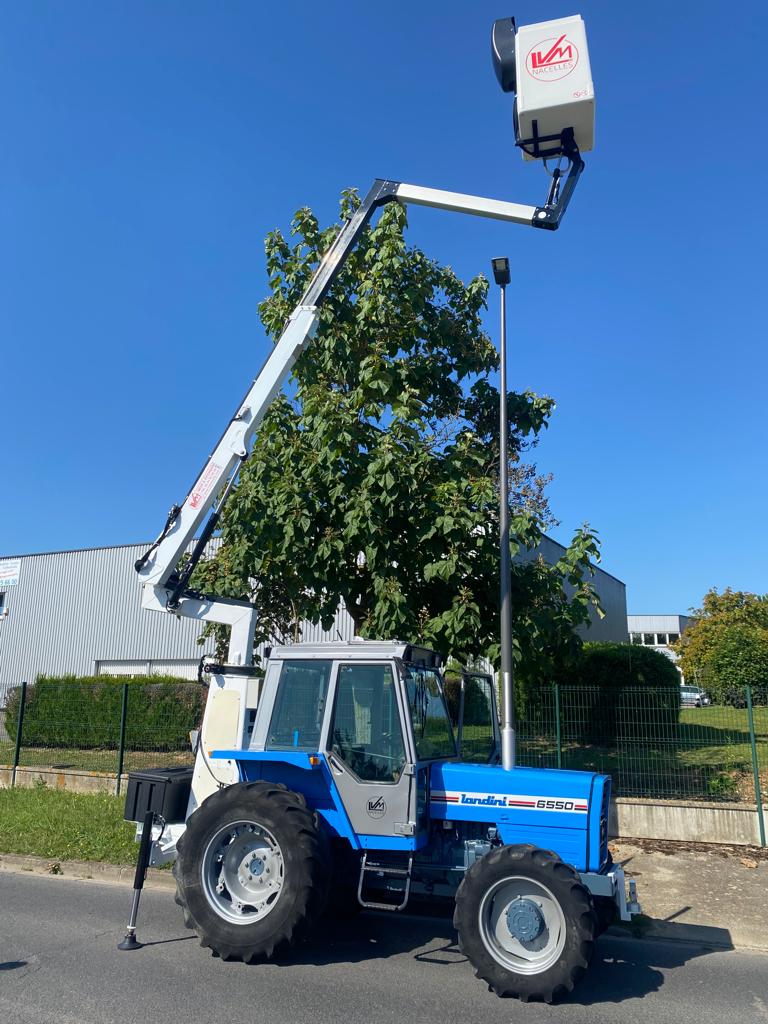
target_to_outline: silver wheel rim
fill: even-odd
[[[546,886],[529,878],[518,876],[510,876],[494,884],[484,896],[479,909],[479,922],[481,938],[486,948],[496,961],[514,974],[530,975],[540,974],[548,969],[559,959],[565,944],[566,934],[566,922],[560,903]],[[517,899],[527,899],[536,904],[542,916],[544,925],[540,934],[533,940],[526,943],[512,936],[507,923],[507,912],[512,902]]]
[[[282,890],[284,875],[284,862],[281,849],[271,832],[256,822],[242,820],[229,823],[216,832],[206,847],[202,862],[202,876],[203,890],[210,906],[221,917],[232,923],[244,925],[251,924],[267,916],[274,908]]]

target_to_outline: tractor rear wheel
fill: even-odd
[[[574,869],[564,863],[553,853],[528,845],[511,845],[496,848],[476,862],[466,873],[457,893],[454,923],[459,935],[459,944],[480,977],[500,996],[517,996],[524,1001],[541,1000],[550,1003],[563,994],[571,991],[588,966],[592,956],[597,924],[590,895]]]
[[[186,925],[197,932],[201,944],[226,960],[252,961],[267,958],[303,939],[326,906],[328,887],[327,843],[303,797],[277,784],[262,781],[229,786],[212,795],[191,815],[177,847],[178,857],[173,869],[177,884],[177,902],[183,907]]]

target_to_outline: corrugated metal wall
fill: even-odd
[[[590,617],[590,627],[581,627],[578,632],[584,640],[624,643],[628,640],[626,624],[627,617],[626,604],[626,587],[623,582],[597,567],[592,582],[599,595],[602,608],[605,614],[602,619],[592,610]],[[547,563],[554,564],[566,550],[564,546],[545,535],[536,551],[529,553],[528,558],[541,554]]]
[[[202,627],[193,621],[145,611],[140,607],[140,589],[133,565],[148,545],[142,544],[22,556],[19,584],[6,590],[7,615],[0,617],[0,708],[8,688],[41,673],[92,674],[98,669],[114,674],[130,671],[165,671],[187,677],[194,675],[193,664],[212,649],[196,644]],[[627,641],[626,587],[620,581],[598,569],[594,580],[607,615],[602,620],[595,617],[592,629],[581,631],[587,639]],[[303,641],[351,640],[354,632],[351,617],[340,606],[331,629],[326,632],[317,624],[304,623]],[[557,560],[564,548],[547,537],[540,550],[547,561]]]
[[[97,663],[154,659],[189,661],[204,653],[196,642],[201,630],[197,622],[145,611],[140,607],[140,589],[133,564],[149,545],[131,545],[23,556],[19,584],[6,590],[7,616],[0,621],[0,702],[8,687],[33,678],[39,673],[94,674]]]

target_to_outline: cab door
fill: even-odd
[[[415,827],[411,807],[414,802],[413,785],[413,767],[408,760],[394,664],[390,662],[349,662],[337,664],[333,703],[326,741],[326,755],[335,782],[353,829],[357,834],[379,836],[414,836]]]
[[[458,723],[458,737],[461,760],[470,762],[487,763],[496,763],[499,759],[501,746],[499,724],[493,679],[488,673],[464,670],[462,674]]]

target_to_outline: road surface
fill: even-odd
[[[456,947],[449,919],[365,914],[348,922],[328,922],[315,939],[283,963],[248,966],[214,959],[185,928],[169,891],[144,890],[138,935],[147,945],[137,952],[117,952],[130,904],[130,890],[123,886],[3,872],[0,876],[0,1020],[5,1024],[150,1024],[157,1022],[208,1024],[457,1024],[508,1022],[563,1024],[768,1024],[768,954],[732,951],[711,952],[696,946],[608,937],[601,938],[591,972],[566,1002],[554,1007],[496,999],[476,977]]]

